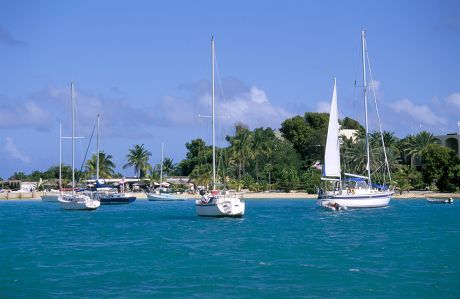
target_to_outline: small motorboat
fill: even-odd
[[[426,200],[430,203],[447,204],[451,204],[455,201],[454,200],[453,198],[426,198]]]
[[[319,204],[323,207],[334,211],[347,210],[348,208],[346,206],[338,204],[337,202],[331,201],[324,201],[324,200]]]

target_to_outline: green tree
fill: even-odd
[[[418,134],[414,136],[409,139],[409,150],[408,154],[411,158],[411,167],[414,167],[416,159],[421,158],[422,154],[426,148],[430,145],[435,144],[437,144],[437,141],[435,137],[431,133],[424,131],[423,131]]]
[[[290,168],[286,168],[282,170],[280,175],[279,186],[283,188],[285,192],[289,192],[298,188],[300,181],[297,170],[295,168],[291,167]]]
[[[308,164],[310,164],[318,160],[322,160],[324,156],[324,151],[326,140],[329,117],[328,113],[316,113],[306,112],[304,117],[298,116],[285,120],[282,124],[280,130],[283,136],[293,144],[295,150],[300,154],[302,159]]]
[[[163,160],[163,173],[166,175],[170,175],[175,171],[176,165],[173,161],[174,160],[168,157],[165,157]]]
[[[420,155],[422,159],[422,173],[425,183],[430,185],[434,182],[436,186],[441,192],[448,191],[455,191],[456,188],[455,183],[455,173],[457,168],[460,163],[460,159],[456,155],[454,151],[438,144],[428,144],[422,151]]]
[[[186,158],[181,161],[176,167],[177,173],[181,175],[188,176],[193,170],[197,165],[208,163],[212,162],[212,146],[206,146],[205,142],[201,139],[195,139],[190,142],[187,142],[185,146],[187,149]]]
[[[100,152],[99,153],[99,177],[102,178],[112,178],[115,173],[115,167],[116,167],[112,160],[113,156],[102,151]],[[89,176],[96,176],[97,168],[97,154],[93,154],[91,158],[86,163],[86,164],[85,168]]]
[[[245,173],[245,167],[249,159],[252,155],[251,147],[252,139],[251,133],[247,127],[241,124],[237,124],[235,127],[235,136],[227,136],[226,139],[230,144],[229,149],[230,157],[230,161],[236,165],[237,173],[237,177],[239,181]]]
[[[149,170],[152,168],[148,161],[151,154],[149,151],[144,148],[144,144],[140,145],[135,144],[133,149],[129,149],[129,154],[126,156],[128,161],[122,168],[125,169],[129,167],[133,167],[137,176],[140,178],[143,178],[147,172]]]

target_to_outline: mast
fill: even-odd
[[[164,143],[162,143],[161,152],[161,156],[160,173],[160,192],[161,190],[161,189],[163,181],[163,159],[164,161],[163,155]]]
[[[75,171],[74,150],[74,142],[75,136],[74,127],[75,115],[74,110],[75,106],[74,99],[74,84],[75,83],[71,82],[71,91],[72,111],[72,195],[76,194],[75,193]]]
[[[370,161],[369,137],[368,134],[368,121],[367,94],[366,73],[366,69],[365,48],[365,32],[363,29],[361,33],[362,43],[362,52],[363,74],[363,94],[364,98],[365,120],[365,134],[366,152],[367,162],[366,166],[368,178],[368,182],[370,188],[371,185]]]
[[[97,186],[99,178],[99,164],[100,160],[99,155],[99,119],[100,115],[98,113],[97,115],[97,134],[96,145],[97,149],[96,154],[97,154],[96,167],[96,186]]]
[[[61,191],[62,187],[62,125],[60,122],[59,127],[59,164],[59,191]]]
[[[216,169],[215,160],[215,89],[214,84],[215,86],[214,78],[215,56],[214,40],[213,36],[211,41],[212,66],[212,152],[213,156],[212,159],[213,166],[212,164],[213,176],[213,190],[215,190],[216,180],[216,174],[215,167]]]

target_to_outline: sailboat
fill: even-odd
[[[61,185],[62,179],[62,130],[62,126],[60,122],[59,127],[59,176],[59,180],[58,187],[59,185],[59,190],[45,191],[45,194],[41,196],[42,201],[45,202],[59,202],[59,200],[58,199],[62,191],[62,183]]]
[[[162,143],[161,161],[160,168],[160,185],[159,190],[152,190],[154,191],[147,193],[147,197],[149,201],[181,201],[185,200],[185,198],[177,196],[177,195],[171,193],[163,192],[161,191],[164,191],[163,187],[163,167],[164,155],[163,157],[164,144]]]
[[[96,183],[95,181],[96,187],[96,191],[93,197],[99,201],[101,205],[122,204],[127,204],[135,202],[137,197],[124,192],[118,193],[116,188],[110,188],[102,187],[100,182],[99,173],[99,168],[100,163],[99,156],[100,151],[99,150],[99,132],[100,116],[101,115],[97,114],[97,120],[96,124],[97,128],[96,137]]]
[[[72,115],[72,194],[61,194],[58,199],[61,207],[67,210],[92,210],[96,209],[100,206],[100,202],[89,197],[89,196],[82,194],[75,194],[75,156],[74,152],[75,140],[75,110],[74,89],[74,85],[72,81],[71,86]]]
[[[220,192],[215,190],[216,182],[215,132],[215,89],[214,78],[215,56],[214,38],[212,38],[211,43],[212,67],[212,154],[212,165],[213,179],[212,183],[213,189],[209,195],[203,190],[200,191],[201,198],[196,200],[196,211],[198,216],[223,217],[243,217],[245,210],[245,202],[240,199],[238,195],[225,192]]]
[[[322,180],[332,182],[335,187],[330,191],[319,189],[318,196],[318,205],[327,208],[335,210],[350,208],[371,208],[384,207],[388,205],[394,192],[385,186],[377,186],[371,181],[370,154],[368,134],[367,91],[366,80],[366,50],[365,32],[362,31],[361,36],[362,42],[363,76],[363,91],[365,111],[366,161],[366,165],[367,176],[348,173],[344,173],[345,178],[342,178],[342,172],[340,164],[340,148],[336,80],[334,80],[334,86],[331,104],[325,153]],[[389,169],[386,153],[385,145],[383,144],[385,160],[385,169],[391,182],[391,176]]]

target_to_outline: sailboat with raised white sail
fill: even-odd
[[[343,173],[343,178],[340,162],[340,147],[336,81],[334,81],[334,86],[330,112],[327,137],[323,169],[323,175],[322,180],[332,183],[333,187],[331,191],[320,189],[318,195],[318,205],[335,210],[350,208],[369,208],[384,207],[388,205],[394,192],[385,185],[376,187],[372,182],[370,164],[371,166],[368,134],[367,92],[366,75],[366,49],[365,32],[362,31],[363,81],[363,92],[365,111],[366,162],[366,168],[367,176],[348,173]],[[385,162],[384,170],[388,172],[388,176],[391,181],[385,146],[383,143]]]
[[[75,110],[74,89],[74,85],[72,81],[71,86],[72,115],[72,194],[61,194],[58,199],[61,207],[67,210],[92,210],[96,209],[100,206],[100,202],[91,198],[87,195],[75,193],[75,152],[74,148],[75,144]]]
[[[212,185],[213,189],[210,194],[206,194],[203,189],[201,193],[200,191],[201,198],[196,200],[196,211],[198,216],[221,217],[242,217],[245,212],[245,202],[236,194],[215,190],[216,184],[216,162],[215,139],[215,95],[214,78],[215,56],[214,38],[212,38],[211,43],[212,69],[212,154],[212,174],[213,178]]]

